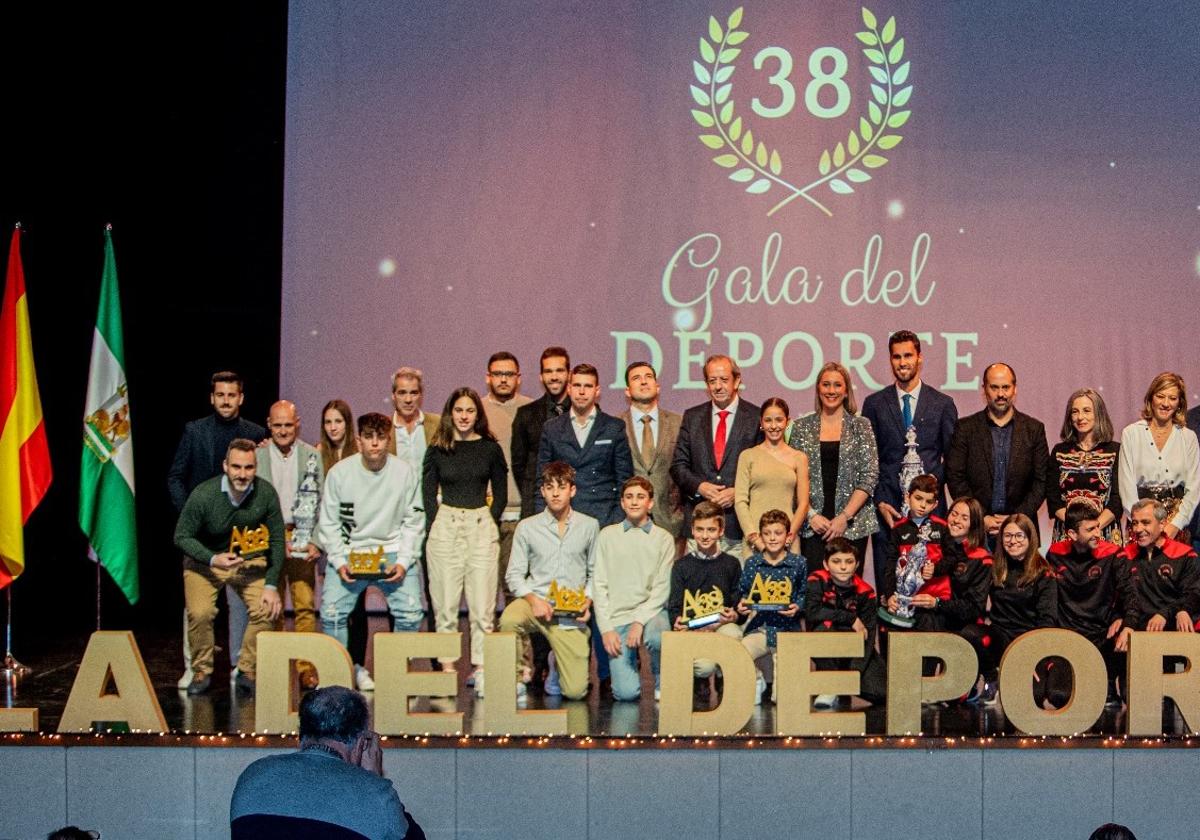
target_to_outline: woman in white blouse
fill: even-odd
[[[1126,515],[1139,498],[1155,498],[1168,508],[1168,519],[1165,529],[1167,536],[1174,539],[1187,527],[1200,498],[1200,444],[1195,433],[1185,427],[1186,391],[1184,380],[1174,372],[1163,372],[1153,379],[1146,393],[1140,420],[1127,426],[1122,432],[1119,465],[1119,487]]]

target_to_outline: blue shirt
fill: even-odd
[[[565,531],[560,538],[557,520],[548,509],[522,520],[516,526],[505,582],[515,597],[523,597],[531,592],[546,599],[552,581],[557,581],[559,586],[577,590],[582,589],[591,597],[591,585],[595,559],[595,546],[600,527],[597,519],[572,509],[567,518]]]
[[[993,453],[993,475],[991,509],[993,513],[1008,512],[1008,503],[1006,491],[1007,471],[1011,449],[1013,423],[1011,422],[1003,426],[996,425],[989,416],[987,420],[991,432]]]
[[[769,564],[760,551],[755,553],[746,561],[739,584],[740,597],[745,598],[752,586],[756,575],[760,574],[764,580],[779,580],[786,579],[791,582],[791,604],[795,604],[800,608],[795,616],[787,617],[776,611],[753,611],[743,633],[749,633],[762,628],[766,633],[768,646],[774,648],[776,644],[776,634],[780,631],[794,632],[800,630],[800,619],[803,613],[807,576],[807,565],[804,556],[788,552],[778,565]]]

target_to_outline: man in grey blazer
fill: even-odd
[[[920,338],[910,330],[899,330],[889,338],[889,352],[894,384],[870,395],[864,400],[862,415],[872,423],[879,461],[879,477],[873,499],[881,528],[872,538],[876,582],[883,580],[886,547],[891,530],[900,513],[907,490],[900,487],[899,475],[906,450],[906,431],[911,424],[916,430],[917,453],[921,460],[922,472],[936,476],[941,490],[937,514],[944,516],[944,461],[959,416],[953,399],[920,380],[923,358]]]
[[[318,450],[299,439],[300,421],[295,405],[287,400],[280,400],[271,406],[267,423],[270,441],[256,451],[257,474],[270,482],[278,494],[286,528],[285,557],[281,580],[290,590],[294,613],[294,629],[299,632],[319,632],[315,612],[316,561],[320,553],[316,544],[294,545],[292,540],[295,509],[301,485],[309,472],[315,477],[319,493],[324,477],[323,462]],[[302,666],[299,670],[302,687],[311,688],[316,686],[316,671]]]
[[[625,373],[626,395],[630,401],[630,408],[619,416],[624,423],[633,459],[634,475],[648,478],[654,489],[653,521],[676,537],[678,550],[682,531],[683,515],[679,489],[670,476],[670,467],[681,423],[681,415],[661,408],[658,404],[660,389],[655,370],[648,362],[636,361],[627,366]]]
[[[670,471],[683,496],[684,506],[684,534],[690,534],[692,512],[696,504],[703,500],[713,501],[725,510],[725,530],[721,545],[723,551],[740,557],[744,537],[734,510],[734,487],[738,458],[743,450],[754,446],[762,440],[759,407],[740,399],[738,395],[741,379],[741,371],[729,356],[715,355],[707,359],[704,366],[705,381],[710,400],[688,409],[683,416]]]

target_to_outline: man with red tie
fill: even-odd
[[[693,508],[703,499],[717,504],[725,510],[725,530],[720,550],[741,557],[743,535],[734,510],[734,480],[740,453],[762,441],[759,406],[740,399],[738,393],[741,381],[741,371],[729,356],[713,355],[705,361],[704,372],[709,401],[689,409],[684,414],[672,461],[670,473],[683,495],[685,519],[683,533],[690,533]],[[694,549],[689,539],[689,550]]]

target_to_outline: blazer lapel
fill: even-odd
[[[658,434],[653,461],[652,465],[647,465],[648,472],[661,461],[664,455],[664,450],[668,449],[667,443],[676,439],[678,435],[679,425],[678,420],[666,415],[660,407],[659,414],[659,425]],[[667,454],[667,458],[673,456],[673,451]]]
[[[903,441],[906,431],[903,421],[903,415],[901,411],[894,386],[889,386],[887,394],[887,398],[884,402],[886,407],[885,409],[896,429],[899,430],[901,442]],[[913,405],[913,411],[914,423],[917,416],[916,408],[919,402]]]
[[[714,432],[712,418],[712,406],[711,401],[704,405],[705,410],[701,417],[701,429],[703,436],[704,446],[703,450],[710,465],[715,471],[717,468],[713,446],[714,440]]]
[[[581,450],[585,451],[590,449],[598,436],[600,428],[607,416],[601,410],[597,409],[591,424],[591,427]],[[573,416],[570,422],[574,422]]]

